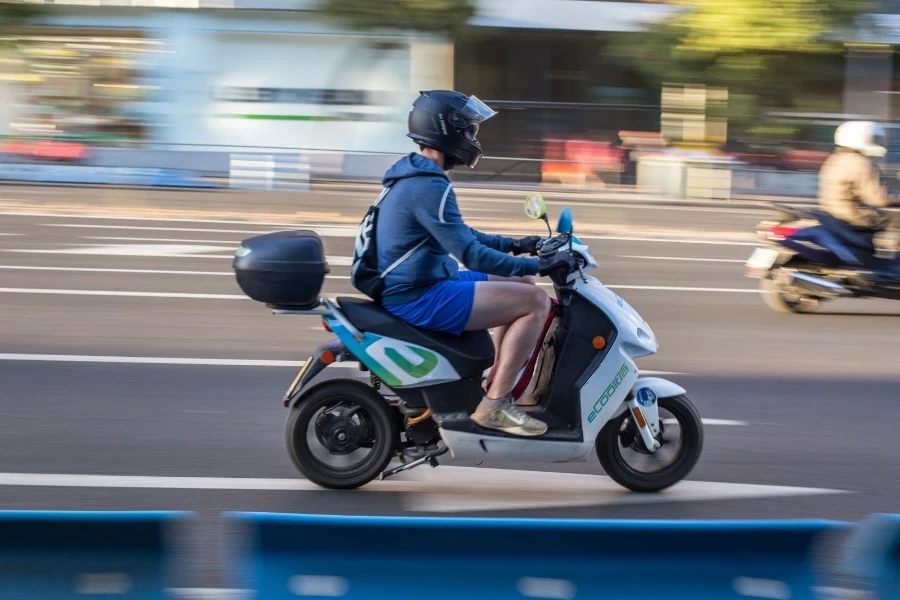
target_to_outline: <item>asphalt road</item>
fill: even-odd
[[[596,460],[574,465],[450,463],[435,470],[424,468],[357,492],[326,492],[309,485],[294,471],[284,451],[282,394],[297,370],[277,361],[301,361],[328,335],[315,317],[272,316],[263,306],[241,296],[229,265],[239,240],[272,228],[252,224],[0,214],[0,509],[184,509],[200,511],[202,532],[194,539],[197,570],[184,577],[188,585],[215,586],[215,516],[221,509],[360,514],[445,514],[628,518],[752,518],[817,517],[856,519],[874,511],[900,512],[895,442],[900,398],[900,305],[877,301],[838,301],[814,315],[786,316],[768,311],[742,267],[752,245],[697,236],[677,241],[593,237],[588,240],[602,267],[595,274],[635,306],[661,340],[660,354],[640,362],[641,369],[666,372],[686,389],[707,422],[705,454],[688,482],[652,498],[623,492],[603,478]],[[332,267],[326,294],[353,293],[347,280],[351,231],[327,221],[318,224]]]

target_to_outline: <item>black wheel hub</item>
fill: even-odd
[[[368,428],[367,422],[357,405],[351,408],[344,405],[338,405],[327,409],[318,416],[315,426],[316,436],[321,445],[333,454],[340,455],[349,454],[366,445],[366,436]],[[359,421],[354,420],[355,415]],[[367,445],[371,448],[371,442]]]

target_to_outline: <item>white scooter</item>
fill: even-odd
[[[688,476],[703,450],[703,431],[700,417],[680,386],[660,378],[641,378],[634,360],[658,352],[658,343],[648,324],[621,298],[583,271],[599,268],[589,249],[572,234],[572,215],[567,207],[560,215],[557,233],[541,243],[540,256],[569,252],[576,258],[577,269],[553,276],[556,298],[550,321],[555,321],[552,339],[543,339],[533,353],[552,357],[544,378],[531,393],[540,400],[529,412],[549,425],[547,433],[537,437],[519,437],[480,427],[468,417],[482,398],[484,375],[494,362],[494,347],[488,332],[468,332],[459,337],[412,328],[371,301],[354,298],[323,299],[318,308],[295,310],[272,307],[276,314],[322,315],[324,326],[338,338],[320,346],[305,364],[283,399],[290,412],[286,426],[288,454],[299,471],[312,481],[326,488],[349,489],[427,463],[437,467],[437,457],[449,452],[453,458],[480,462],[489,459],[558,462],[585,460],[593,447],[606,474],[623,486],[637,492],[659,492]],[[354,378],[313,379],[332,363],[352,360],[369,373],[369,384]],[[526,215],[547,222],[545,202],[535,193],[526,201]],[[526,384],[536,370],[534,356],[521,374]],[[388,468],[393,459],[401,464]]]

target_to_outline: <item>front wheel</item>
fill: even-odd
[[[286,423],[286,439],[288,453],[295,467],[311,481],[323,487],[333,489],[354,489],[366,484],[381,474],[390,462],[399,444],[399,430],[394,410],[377,391],[359,382],[348,380],[334,380],[317,386],[292,409]]]
[[[700,457],[704,439],[701,419],[696,409],[685,395],[659,398],[660,432],[656,437],[662,446],[653,453],[647,449],[629,410],[608,422],[599,433],[596,440],[596,453],[605,472],[615,481],[629,490],[646,493],[661,491],[684,479],[692,470]]]

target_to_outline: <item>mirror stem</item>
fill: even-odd
[[[548,229],[548,233],[549,237],[553,237],[552,229],[549,223],[549,219],[546,213],[541,217],[545,223]]]

